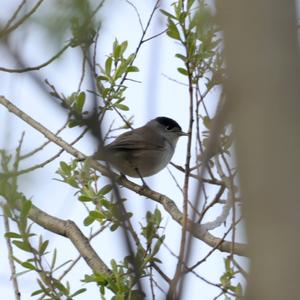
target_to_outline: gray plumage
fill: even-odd
[[[155,174],[167,166],[173,156],[178,139],[181,136],[186,135],[176,121],[166,117],[159,117],[150,121],[145,125],[141,127],[124,133],[119,136],[111,143],[107,145],[100,151],[96,152],[93,156],[94,159],[101,160],[107,160],[118,170],[123,174],[133,177],[147,177]]]

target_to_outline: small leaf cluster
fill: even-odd
[[[18,211],[14,210],[11,206],[12,202],[8,202],[4,207],[4,211],[6,216],[13,220],[17,225],[19,233],[17,232],[8,232],[4,235],[8,238],[13,239],[12,243],[18,248],[23,251],[31,253],[35,251],[35,249],[31,247],[30,243],[29,238],[36,235],[31,233],[31,226],[28,226],[28,217],[30,210],[32,206],[32,201],[28,200],[20,193],[15,194],[19,197],[12,201],[16,204],[15,200],[19,202],[20,210]],[[36,252],[43,254],[47,246],[47,242]],[[29,266],[30,264],[29,262],[22,265],[25,267]],[[5,197],[5,195],[1,191],[2,196]]]
[[[95,282],[99,285],[101,295],[101,299],[105,299],[106,288],[114,293],[114,296],[109,299],[116,300],[136,300],[143,299],[142,295],[134,287],[136,280],[132,273],[128,273],[127,269],[122,265],[118,264],[113,258],[111,261],[111,274],[101,274],[85,275],[83,282],[89,283],[91,282]]]
[[[103,225],[107,222],[111,222],[110,229],[112,231],[114,231],[118,229],[125,221],[130,219],[132,217],[132,213],[131,212],[121,213],[120,204],[120,203],[113,202],[112,200],[110,201],[104,198],[101,194],[99,198],[97,201],[97,206],[98,210],[94,210],[90,211],[88,216],[84,219],[84,224],[87,226],[91,224],[95,221],[101,222],[99,223]],[[121,199],[121,201],[125,202],[125,199]]]
[[[162,263],[156,256],[159,251],[165,237],[158,234],[160,228],[162,219],[161,212],[157,209],[153,212],[147,212],[146,217],[146,224],[141,226],[141,234],[145,239],[146,249],[138,242],[136,253],[132,256],[125,257],[123,262],[118,263],[113,259],[111,262],[111,274],[94,274],[89,276],[85,276],[84,282],[95,282],[99,285],[102,299],[104,299],[106,289],[108,289],[114,293],[113,299],[127,300],[128,299],[143,299],[143,298],[139,291],[134,289],[138,279],[148,276],[148,270],[152,267],[154,263]],[[138,276],[135,276],[137,272]]]
[[[141,235],[145,238],[146,242],[146,247],[148,254],[147,253],[148,257],[145,260],[145,262],[162,262],[157,258],[155,257],[158,252],[159,252],[161,245],[165,239],[165,235],[160,236],[159,234],[159,230],[161,227],[162,216],[160,210],[156,208],[154,212],[153,213],[149,211],[147,212],[146,217],[146,225],[142,226],[142,230]]]
[[[89,4],[89,1],[82,1],[77,0],[72,4],[76,9],[74,10],[78,13],[72,17],[70,21],[71,25],[72,38],[70,42],[71,47],[83,46],[86,47],[90,46],[93,43],[96,33],[92,19],[92,15]]]
[[[69,282],[68,282],[64,285],[61,281],[56,279],[51,276],[43,275],[44,280],[38,280],[38,283],[40,288],[32,293],[31,296],[35,296],[39,295],[44,298],[43,299],[47,300],[60,299],[66,299],[71,300],[75,297],[85,292],[87,288],[81,288],[74,292],[71,292],[71,290]],[[44,283],[46,280],[47,284],[48,285],[45,285]],[[57,290],[54,294],[53,290]],[[46,286],[51,286],[51,288],[50,288]]]
[[[180,74],[190,77],[193,84],[198,84],[200,79],[205,78],[206,82],[207,88],[211,89],[214,85],[219,84],[223,75],[223,59],[220,50],[221,39],[217,37],[219,29],[217,27],[211,12],[205,3],[205,0],[201,0],[198,2],[194,0],[186,1],[178,0],[173,5],[173,13],[162,10],[161,11],[167,18],[168,23],[167,34],[169,37],[179,42],[179,44],[183,46],[184,52],[175,54],[177,55],[175,56],[183,62],[183,66],[177,69]],[[196,7],[196,2],[199,3]]]
[[[113,201],[112,199],[108,200],[107,196],[112,190],[112,184],[107,184],[98,190],[96,187],[96,183],[99,177],[95,174],[89,166],[89,160],[79,165],[77,160],[75,160],[68,165],[65,161],[60,162],[60,166],[57,172],[62,178],[60,181],[67,183],[78,190],[77,192],[79,201],[86,203],[92,203],[97,206],[97,210],[90,210],[88,215],[84,220],[84,225],[88,226],[96,221],[103,225],[110,221],[111,225],[110,228],[113,232],[120,227],[122,223],[132,217],[132,213],[127,211],[124,215],[120,211],[120,204]],[[125,201],[123,198],[121,201]]]
[[[81,91],[82,92],[76,92],[72,93],[68,98],[63,99],[63,106],[69,110],[70,114],[68,124],[69,127],[72,128],[77,126],[81,126],[85,125],[84,118],[83,118],[86,113],[87,115],[87,112],[83,110],[86,99],[86,95],[85,93]]]
[[[86,202],[93,201],[98,197],[94,194],[90,194],[93,189],[92,185],[99,179],[99,176],[95,174],[95,173],[90,167],[90,160],[89,158],[82,162],[77,161],[79,160],[74,160],[68,164],[64,161],[61,161],[58,169],[56,173],[63,179],[56,179],[56,180],[64,182],[75,188],[79,190],[80,196],[79,201]],[[101,190],[101,193],[108,193],[110,190],[107,191],[107,188]]]
[[[119,43],[117,39],[116,39],[113,44],[112,52],[107,58],[105,62],[104,67],[99,66],[101,74],[97,78],[97,88],[100,95],[105,100],[106,104],[105,108],[110,109],[115,108],[124,111],[128,111],[130,108],[123,103],[125,99],[124,93],[127,88],[128,87],[123,84],[128,74],[128,73],[137,72],[140,70],[133,64],[135,58],[135,54],[131,54],[126,57],[125,52],[128,46],[128,41],[126,41]]]
[[[161,261],[156,257],[165,238],[165,235],[160,236],[159,233],[160,226],[162,219],[161,213],[157,208],[153,213],[149,211],[146,214],[146,224],[144,225],[141,224],[141,235],[145,240],[146,247],[144,248],[140,240],[137,245],[137,250],[134,256],[129,256],[125,257],[123,264],[120,264],[128,273],[134,275],[134,270],[133,266],[135,266],[135,271],[142,277],[147,276],[147,270],[153,266],[153,263],[161,263]]]
[[[89,21],[83,22],[85,23],[80,23],[79,19],[77,17],[73,17],[71,20],[71,29],[73,37],[72,38],[70,43],[71,47],[84,46],[88,46],[92,44],[94,40],[96,33],[96,31]]]
[[[65,262],[58,266],[56,264],[57,253],[55,249],[51,261],[46,271],[43,263],[51,253],[48,248],[49,244],[49,240],[44,240],[41,234],[38,237],[38,243],[33,243],[32,239],[37,238],[36,234],[32,232],[32,224],[28,224],[29,216],[32,206],[32,202],[25,197],[22,193],[17,192],[9,182],[1,181],[0,188],[0,194],[7,202],[2,206],[5,215],[17,225],[17,230],[6,232],[5,237],[11,240],[12,245],[13,245],[20,250],[27,253],[30,257],[25,260],[22,260],[15,255],[13,257],[14,261],[25,270],[18,273],[15,275],[20,276],[25,273],[35,271],[38,276],[37,281],[39,288],[31,294],[33,295],[31,296],[42,295],[44,299],[59,299],[64,296],[67,299],[72,299],[77,295],[83,293],[86,289],[80,289],[72,293],[68,281],[65,285],[59,280],[54,277],[53,273],[70,261]],[[14,209],[17,205],[18,210]]]
[[[238,272],[234,271],[232,267],[231,266],[231,261],[230,257],[227,257],[224,261],[225,266],[225,270],[224,274],[220,277],[220,280],[221,286],[225,293],[228,291],[233,292],[236,296],[235,300],[239,300],[243,297],[242,296],[243,293],[241,284],[239,282],[237,285],[233,285],[232,282],[232,280]],[[226,300],[230,300],[232,298],[229,298],[226,294]]]

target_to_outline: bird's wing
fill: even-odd
[[[161,139],[156,139],[152,141],[146,136],[141,135],[138,131],[138,129],[137,129],[133,131],[126,132],[117,137],[115,141],[114,141],[110,144],[105,146],[106,150],[119,150],[123,149],[130,150],[155,150],[160,151],[164,149],[165,145],[163,140],[159,141]]]

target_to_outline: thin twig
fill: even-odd
[[[2,38],[6,35],[7,35],[13,31],[25,22],[31,15],[35,13],[35,12],[42,3],[45,0],[40,0],[32,9],[17,22],[15,24],[8,28],[6,28],[0,32],[0,38]]]
[[[166,29],[148,38],[143,40],[143,43],[145,43],[165,33],[166,33],[168,29]]]
[[[137,15],[141,29],[142,29],[143,32],[144,30],[144,29],[141,18],[140,14],[137,8],[131,1],[127,0],[125,0],[135,11],[135,12]]]
[[[23,169],[23,170],[8,172],[1,174],[0,172],[0,175],[2,175],[6,177],[10,177],[23,175],[27,173],[31,172],[40,168],[42,168],[59,157],[65,150],[63,149],[61,149],[54,155],[49,158],[43,162],[39,164],[37,164],[31,167]],[[85,135],[88,130],[89,129],[85,129],[75,140],[70,143],[70,145],[74,145],[76,143]]]
[[[9,27],[13,21],[14,21],[24,5],[26,4],[26,0],[23,0],[18,6],[17,8],[11,17],[7,22],[6,24],[1,31],[1,32],[5,32]]]
[[[186,151],[186,156],[184,177],[183,194],[183,215],[181,233],[181,237],[179,254],[175,272],[174,277],[170,286],[168,293],[167,299],[177,299],[177,285],[181,280],[182,268],[185,261],[186,254],[187,236],[188,210],[190,171],[191,154],[192,140],[193,124],[194,120],[193,114],[194,106],[194,91],[193,87],[192,76],[193,76],[191,67],[190,62],[186,61],[185,65],[188,75],[188,83],[189,105],[189,116],[188,139]],[[182,29],[185,40],[187,40],[187,31],[185,25],[181,25],[181,29]],[[189,50],[187,44],[185,46],[186,57],[190,56],[189,55]],[[194,205],[194,207],[197,211],[197,205]],[[196,215],[195,209],[192,214]]]
[[[46,147],[46,146],[52,141],[48,140],[40,146],[33,150],[25,154],[21,155],[20,156],[20,160],[22,160],[26,159],[31,156],[32,156]],[[68,124],[68,119],[67,121],[60,129],[59,128],[55,134],[57,135],[61,133],[66,127]]]
[[[60,56],[69,48],[70,44],[71,43],[68,43],[57,53],[48,60],[45,62],[39,65],[32,67],[27,67],[19,69],[14,69],[10,68],[0,67],[0,71],[12,73],[21,73],[33,71],[39,70],[46,66],[50,64]]]
[[[198,175],[191,173],[190,172],[190,177],[194,178],[205,183],[207,183],[215,185],[224,185],[224,182],[215,178],[214,179],[202,178]],[[182,167],[172,162],[169,163],[178,170],[184,173],[185,171],[186,170]]]
[[[13,257],[14,257],[13,250],[13,248],[11,244],[10,238],[6,237],[5,237],[7,245],[8,253],[8,258],[11,271],[11,280],[12,280],[15,297],[16,300],[20,300],[21,299],[21,295],[18,284],[16,273],[16,268]],[[4,211],[3,213],[3,217],[4,221],[5,233],[10,232],[10,229],[8,217],[6,215]]]
[[[73,261],[71,265],[62,273],[58,279],[60,281],[69,273],[78,262],[82,256],[80,253]],[[109,223],[108,223],[95,232],[96,233],[91,234],[89,238],[87,239],[90,241],[98,235],[103,231],[109,226]]]

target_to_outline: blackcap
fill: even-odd
[[[155,174],[167,166],[173,156],[178,139],[182,136],[187,135],[182,130],[178,123],[172,119],[165,117],[157,117],[141,127],[124,133],[119,136],[111,143],[105,146],[94,154],[91,158],[98,160],[105,160],[112,164],[112,165],[123,174],[132,177],[147,177]]]

